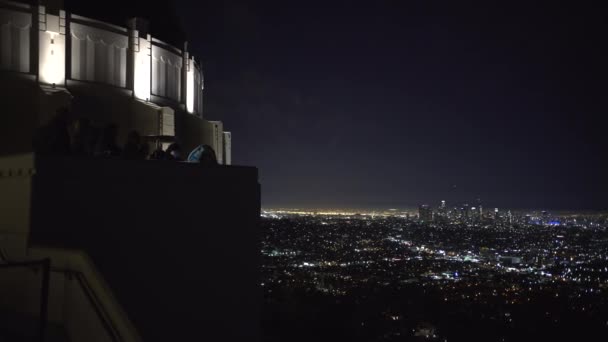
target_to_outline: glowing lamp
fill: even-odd
[[[65,35],[61,32],[63,28],[60,24],[60,16],[45,14],[46,18],[45,30],[40,30],[39,41],[39,82],[51,85],[63,85],[65,82]]]
[[[186,108],[189,113],[194,113],[194,95],[195,97],[194,90],[194,69],[193,60],[188,60],[188,67],[186,83]]]
[[[134,91],[135,97],[142,100],[149,101],[150,97],[151,70],[150,49],[150,45],[149,34],[147,39],[139,37],[139,51],[135,52],[134,65]]]

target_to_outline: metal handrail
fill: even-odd
[[[44,342],[48,323],[48,307],[50,276],[50,272],[59,273],[69,276],[74,276],[83,290],[86,296],[108,334],[116,342],[124,341],[119,331],[113,323],[101,302],[91,287],[84,273],[79,271],[57,268],[51,268],[50,258],[46,258],[41,260],[14,262],[9,261],[0,248],[0,258],[5,262],[0,264],[0,269],[7,268],[12,268],[25,267],[29,268],[36,267],[42,267],[43,271],[41,288],[40,319],[38,334],[38,341]]]
[[[41,283],[40,314],[40,321],[38,333],[38,337],[39,341],[44,342],[45,338],[48,321],[48,298],[49,294],[50,272],[50,258],[45,258],[45,259],[33,261],[15,262],[7,262],[0,265],[0,269],[5,268],[28,267],[42,267],[43,270]]]
[[[75,276],[88,299],[102,323],[105,329],[111,337],[113,341],[124,341],[120,333],[113,323],[103,305],[91,287],[86,277],[83,272],[66,269],[56,268],[51,268],[51,272],[66,274],[66,276]]]

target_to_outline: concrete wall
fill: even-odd
[[[223,143],[223,126],[222,122],[218,121],[213,121],[201,120],[202,130],[202,139],[204,144],[211,146],[214,150],[219,164],[224,164],[223,152],[224,148]]]
[[[31,242],[40,245],[81,249],[86,251],[145,341],[156,341],[206,339],[229,341],[256,341],[259,337],[259,324],[262,295],[259,286],[259,235],[260,193],[256,168],[236,167],[205,167],[195,164],[154,161],[125,161],[119,160],[54,158],[37,160],[33,186]]]
[[[76,117],[82,117],[87,118],[96,126],[102,127],[110,123],[118,125],[119,131],[118,144],[123,145],[126,139],[127,134],[136,124],[134,121],[134,104],[135,100],[130,96],[128,90],[113,87],[101,84],[73,81],[68,81],[68,88],[73,97],[72,104],[72,111]]]
[[[123,33],[101,29],[74,22],[70,24],[71,54],[71,79],[102,83],[120,87],[126,87],[127,69],[127,58],[128,38],[126,28]]]
[[[0,79],[0,92],[2,101],[0,103],[0,116],[2,120],[0,127],[0,155],[11,153],[22,153],[32,151],[32,138],[39,119],[38,114],[39,109],[37,99],[42,93],[36,84],[33,78],[28,75],[14,74],[4,74]]]
[[[9,158],[0,158],[0,253],[6,257],[19,259],[24,257],[26,253],[27,240],[29,235],[30,227],[31,197],[32,176],[34,172],[34,162],[33,155],[28,154],[14,156]]]
[[[30,72],[30,39],[32,24],[32,16],[28,5],[21,8],[4,9],[0,8],[0,69],[27,73]]]
[[[181,98],[182,69],[183,65],[181,51],[177,51],[161,43],[152,43],[152,84],[151,93],[155,95],[168,98],[179,102]]]
[[[175,122],[176,136],[179,137],[179,142],[185,155],[186,155],[196,147],[202,143],[202,120],[198,117],[187,113],[183,111],[177,111],[175,114]]]
[[[0,340],[18,340],[14,336],[19,336],[22,341],[33,341],[39,331],[39,319],[41,292],[40,290],[42,281],[41,273],[39,269],[25,267],[13,268],[6,268],[2,267],[0,271]],[[9,336],[14,338],[9,339]]]
[[[223,152],[224,164],[227,165],[232,165],[232,137],[231,132],[223,132]]]
[[[48,315],[49,322],[57,326],[63,326],[73,341],[113,341],[111,334],[99,313],[100,309],[105,314],[105,318],[113,328],[115,335],[120,335],[124,341],[139,341],[139,335],[93,264],[85,254],[76,250],[66,250],[32,247],[30,233],[32,221],[32,194],[36,191],[32,185],[36,170],[34,154],[24,154],[0,158],[0,264],[50,258],[52,271],[50,277]],[[9,329],[25,337],[34,337],[39,319],[41,298],[42,273],[40,269],[35,267],[0,268],[0,313],[3,317],[0,321],[0,332]],[[60,193],[48,194],[53,201],[61,197]],[[89,299],[91,292],[98,302],[94,303]],[[50,223],[45,229],[52,230],[54,225]],[[15,325],[15,327],[5,326],[5,324]],[[85,289],[83,282],[88,285]]]

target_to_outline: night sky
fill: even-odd
[[[202,61],[205,75],[205,118],[223,120],[226,129],[233,132],[233,159],[236,164],[259,167],[264,207],[348,207],[401,208],[447,200],[449,204],[464,201],[474,204],[479,197],[486,207],[569,209],[607,209],[608,199],[606,126],[603,118],[608,112],[606,33],[608,24],[605,8],[573,2],[566,8],[555,2],[373,1],[177,1],[174,15],[191,43],[191,51]],[[152,22],[152,31],[169,24]]]

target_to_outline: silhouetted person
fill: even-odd
[[[97,146],[100,138],[101,130],[99,127],[94,126],[90,126],[89,131],[86,137],[85,142],[85,148],[87,155],[92,156],[94,156],[96,153]]]
[[[71,116],[69,110],[64,107],[57,110],[56,114],[50,122],[42,127],[38,130],[34,139],[34,149],[37,153],[51,155],[66,155],[70,154],[70,137],[68,127],[71,120]]]
[[[181,148],[179,144],[177,143],[173,143],[169,145],[169,146],[165,152],[166,152],[166,156],[168,160],[179,161],[183,161],[183,159],[181,155]]]
[[[150,155],[150,159],[153,160],[167,160],[167,155],[165,151],[163,151],[161,146],[158,146],[156,150]]]
[[[218,165],[216,155],[213,149],[208,145],[200,145],[194,149],[189,155],[187,160],[188,162],[199,163],[206,166],[214,165]]]
[[[149,143],[146,141],[142,141],[140,148],[141,155],[142,155],[144,159],[147,159],[149,157],[150,151]]]
[[[71,154],[77,156],[91,156],[93,153],[93,149],[89,146],[89,142],[92,129],[89,119],[82,118],[75,121],[72,126],[71,143]]]
[[[116,157],[121,155],[121,151],[116,142],[117,138],[118,131],[118,127],[114,124],[108,124],[104,129],[101,135],[98,146],[96,155],[104,157]]]
[[[144,159],[147,153],[143,151],[142,147],[141,138],[137,131],[131,131],[128,135],[126,144],[123,150],[122,155],[125,159]]]

